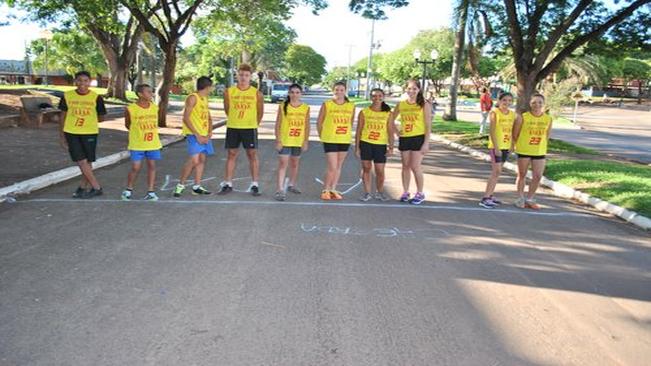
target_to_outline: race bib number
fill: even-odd
[[[334,132],[338,135],[342,134],[346,134],[347,132],[347,126],[340,126],[336,128],[336,132]]]
[[[291,137],[297,137],[301,136],[301,129],[299,128],[291,128],[289,131],[288,135]]]
[[[145,133],[143,137],[144,139],[144,141],[153,141],[153,132],[147,132],[149,133]]]
[[[75,126],[80,127],[82,127],[84,125],[85,119],[83,118],[77,118],[75,124]]]
[[[541,137],[531,137],[529,141],[529,145],[539,145],[542,139]]]
[[[370,140],[379,140],[380,136],[380,133],[376,131],[373,131],[369,133],[368,138]]]
[[[414,125],[415,124],[409,123],[405,125],[404,132],[408,133],[413,131]]]

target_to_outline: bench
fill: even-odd
[[[33,128],[40,128],[43,124],[48,122],[59,123],[61,111],[57,108],[53,107],[53,102],[49,97],[43,96],[21,96],[20,98],[22,106],[21,111],[21,126]]]

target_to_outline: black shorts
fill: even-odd
[[[489,149],[489,153],[491,157],[493,163],[502,163],[502,164],[507,161],[510,154],[510,153],[509,149],[502,149],[501,151],[502,155],[497,157],[495,153],[496,149]]]
[[[240,144],[246,149],[256,149],[258,144],[257,129],[241,129],[227,128],[225,142],[225,149],[235,149],[239,148]]]
[[[328,143],[324,142],[323,144],[324,150],[325,153],[340,152],[347,152],[350,146],[350,144],[340,143]]]
[[[527,158],[533,160],[541,160],[546,158],[546,155],[530,155],[520,154],[518,153],[517,155],[518,159],[525,158]]]
[[[361,158],[362,161],[372,161],[375,163],[381,164],[386,163],[387,157],[386,159],[387,145],[385,144],[372,144],[361,140],[359,145]]]
[[[417,151],[421,149],[425,140],[425,135],[418,135],[420,136],[406,137],[399,137],[399,151]]]
[[[68,145],[68,150],[72,161],[77,162],[85,159],[89,162],[94,162],[96,159],[96,149],[98,134],[92,134],[86,135],[78,134],[74,134],[63,132]]]

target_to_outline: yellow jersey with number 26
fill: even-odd
[[[279,108],[281,109],[281,121],[280,136],[283,147],[301,147],[305,140],[305,135],[306,131],[305,126],[306,117],[309,112],[309,106],[304,103],[297,107],[294,107],[290,104],[287,105],[287,114],[284,113],[283,104],[279,104]]]

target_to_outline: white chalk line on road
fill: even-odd
[[[138,200],[124,201],[120,199],[88,199],[90,200],[67,198],[37,198],[33,199],[16,201],[16,203],[71,203],[82,204],[105,203],[154,205],[164,204],[171,205],[187,205],[262,206],[273,206],[280,207],[284,206],[321,207],[375,208],[382,208],[428,210],[459,211],[481,212],[485,214],[496,213],[536,216],[600,218],[598,216],[586,213],[570,212],[541,212],[517,209],[486,209],[477,207],[457,206],[435,205],[430,204],[420,205],[373,203],[324,202],[312,201],[307,202],[275,201],[235,200],[192,200],[174,199],[153,201]]]

